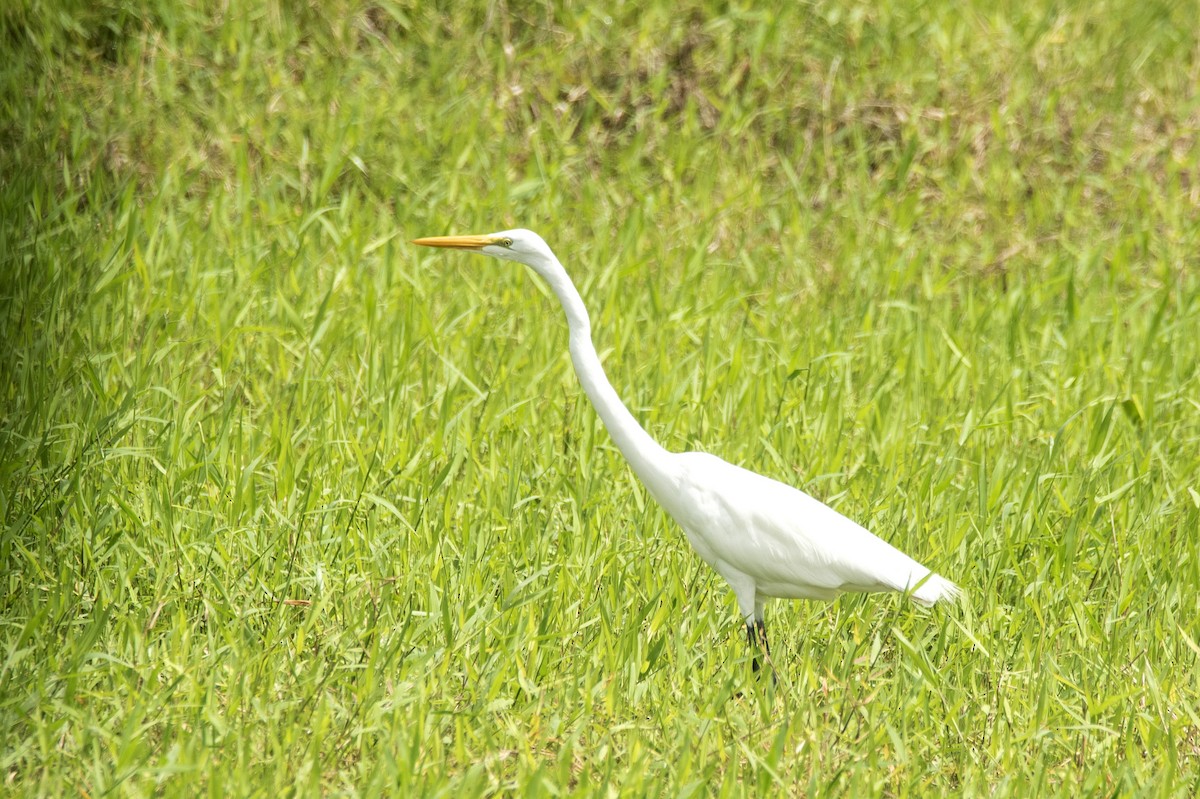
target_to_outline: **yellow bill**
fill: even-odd
[[[412,240],[413,244],[424,246],[456,249],[477,250],[491,244],[497,243],[498,239],[492,236],[482,235],[460,235],[456,236],[428,237]]]

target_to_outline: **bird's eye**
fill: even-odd
[[[513,240],[510,238],[504,238],[501,242],[502,246],[507,248],[511,248],[513,244]]]

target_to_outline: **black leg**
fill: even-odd
[[[752,668],[755,673],[761,669],[761,662],[760,651],[765,653],[769,659],[770,651],[764,619],[757,619],[746,623],[748,645],[754,650]]]
[[[756,619],[746,624],[747,636],[747,641],[753,652],[752,669],[756,674],[762,669],[762,658],[764,654],[770,664],[770,649],[764,619]],[[772,684],[777,683],[778,679],[775,673],[772,663]]]
[[[767,655],[770,656],[770,649],[765,624],[765,620],[760,618],[755,621],[755,626],[757,629],[758,636]]]
[[[753,651],[752,670],[757,673],[761,667],[761,662],[758,647],[759,622],[756,621],[746,622],[747,641],[748,645]]]

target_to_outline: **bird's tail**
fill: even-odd
[[[931,571],[911,593],[912,598],[922,604],[931,605],[937,602],[954,602],[961,598],[963,592],[956,584]]]

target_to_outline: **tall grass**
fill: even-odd
[[[0,9],[0,347],[0,581],[0,777],[7,793],[36,795],[521,794],[1194,795],[1200,792],[1200,543],[1200,45],[1188,3],[813,3],[767,10],[748,4],[169,3],[19,1]],[[886,595],[770,607],[779,689],[753,679],[732,598],[638,485],[576,386],[555,302],[523,269],[408,247],[413,236],[519,226],[541,231],[580,284],[610,376],[637,416],[672,449],[701,448],[805,488],[964,586],[969,598],[960,609],[925,611]]]

